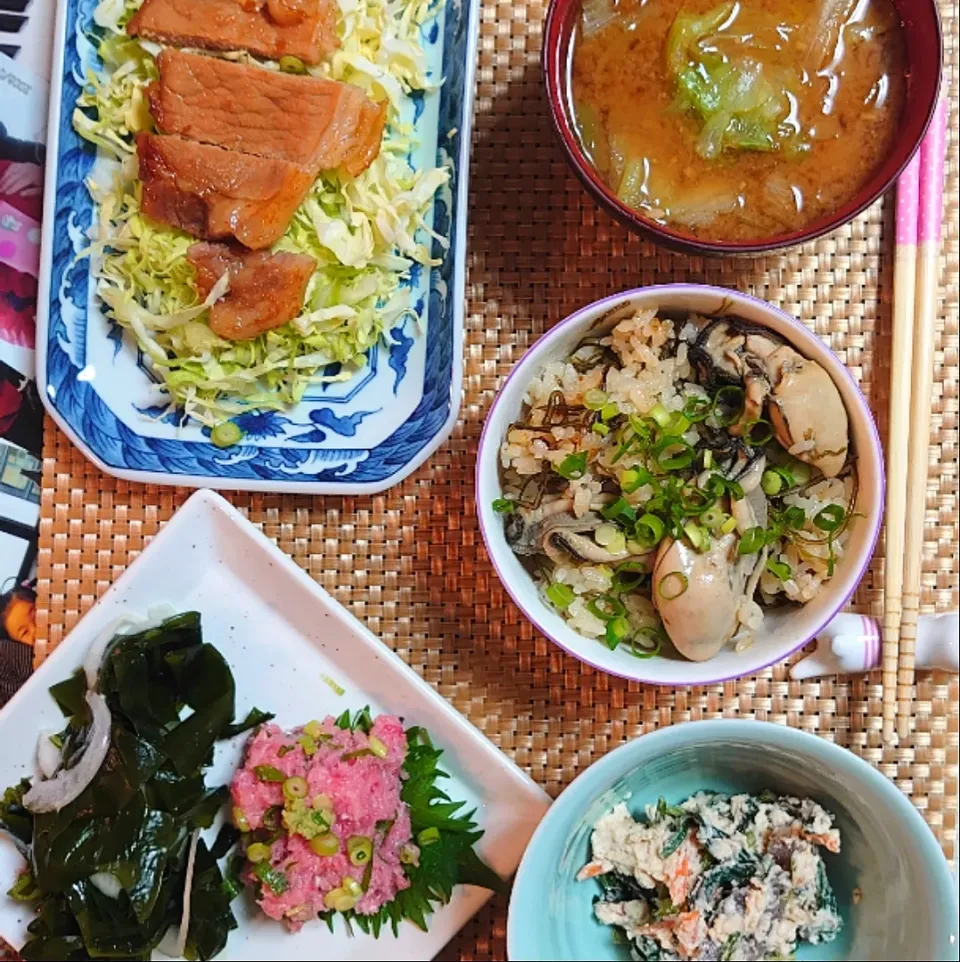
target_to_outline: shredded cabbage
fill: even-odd
[[[303,312],[289,324],[240,343],[219,338],[205,323],[206,308],[224,292],[222,286],[201,303],[194,287],[194,270],[184,256],[195,239],[180,231],[150,221],[141,214],[133,133],[152,128],[145,89],[157,76],[152,44],[128,37],[123,28],[142,0],[102,0],[93,17],[104,32],[98,51],[106,69],[101,76],[89,74],[72,119],[78,133],[121,163],[111,179],[88,184],[99,210],[89,252],[100,296],[112,317],[132,332],[167,393],[171,406],[210,426],[252,407],[281,409],[299,401],[309,384],[326,379],[320,369],[335,361],[344,365],[336,379],[350,378],[369,349],[404,315],[413,313],[410,289],[400,285],[414,264],[435,265],[429,246],[432,234],[425,220],[434,193],[450,179],[447,169],[412,169],[407,157],[415,146],[414,131],[400,113],[410,92],[431,89],[420,31],[436,0],[340,0],[340,48],[329,61],[309,71],[363,87],[372,98],[389,100],[388,126],[380,154],[366,171],[352,179],[335,172],[323,172],[274,249],[310,254],[319,264],[308,285]],[[228,53],[232,60],[251,61],[247,53]]]

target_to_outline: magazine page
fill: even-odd
[[[39,514],[43,414],[35,383],[35,323],[39,266],[44,148],[48,86],[50,28],[54,13],[53,5],[39,0],[0,0],[0,706],[8,700],[29,675],[33,660],[37,529]]]

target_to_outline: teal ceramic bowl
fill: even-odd
[[[890,781],[852,753],[811,734],[759,721],[719,720],[676,725],[636,739],[600,759],[576,779],[554,803],[529,844],[515,879],[508,922],[508,955],[512,962],[567,960],[629,960],[628,947],[613,943],[613,930],[594,921],[591,905],[600,888],[595,881],[576,882],[575,874],[587,860],[590,832],[595,821],[618,801],[626,801],[634,815],[661,796],[675,803],[703,788],[730,794],[767,790],[813,798],[835,815],[843,846],[839,855],[824,855],[845,925],[837,940],[825,945],[801,947],[798,960],[955,960],[957,956],[958,913],[952,875],[936,839],[912,804]],[[862,893],[857,905],[852,904],[855,887]]]

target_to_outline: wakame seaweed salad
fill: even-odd
[[[215,744],[273,717],[255,709],[235,724],[235,684],[231,670],[216,648],[202,639],[200,613],[188,612],[169,618],[156,627],[113,638],[106,650],[95,685],[110,712],[109,747],[93,781],[73,800],[58,810],[32,814],[23,803],[31,784],[27,779],[7,790],[0,802],[0,828],[12,835],[28,860],[28,868],[8,894],[38,904],[21,956],[26,960],[147,959],[170,929],[179,930],[185,917],[190,920],[179,946],[187,959],[212,959],[224,948],[229,932],[238,926],[229,904],[241,888],[234,878],[225,878],[217,862],[232,848],[237,833],[226,825],[210,849],[196,833],[210,827],[229,793],[226,786],[208,787],[202,770],[212,763]],[[82,670],[50,690],[67,720],[65,730],[52,740],[61,751],[61,772],[68,771],[83,752],[93,726],[86,676]],[[184,896],[190,862],[190,910],[184,914]]]

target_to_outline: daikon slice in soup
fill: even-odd
[[[584,0],[571,58],[573,109],[582,148],[612,191],[628,206],[650,218],[705,240],[754,242],[794,231],[840,208],[858,193],[893,145],[904,106],[906,86],[903,26],[891,0],[743,0],[717,4],[715,0]]]

